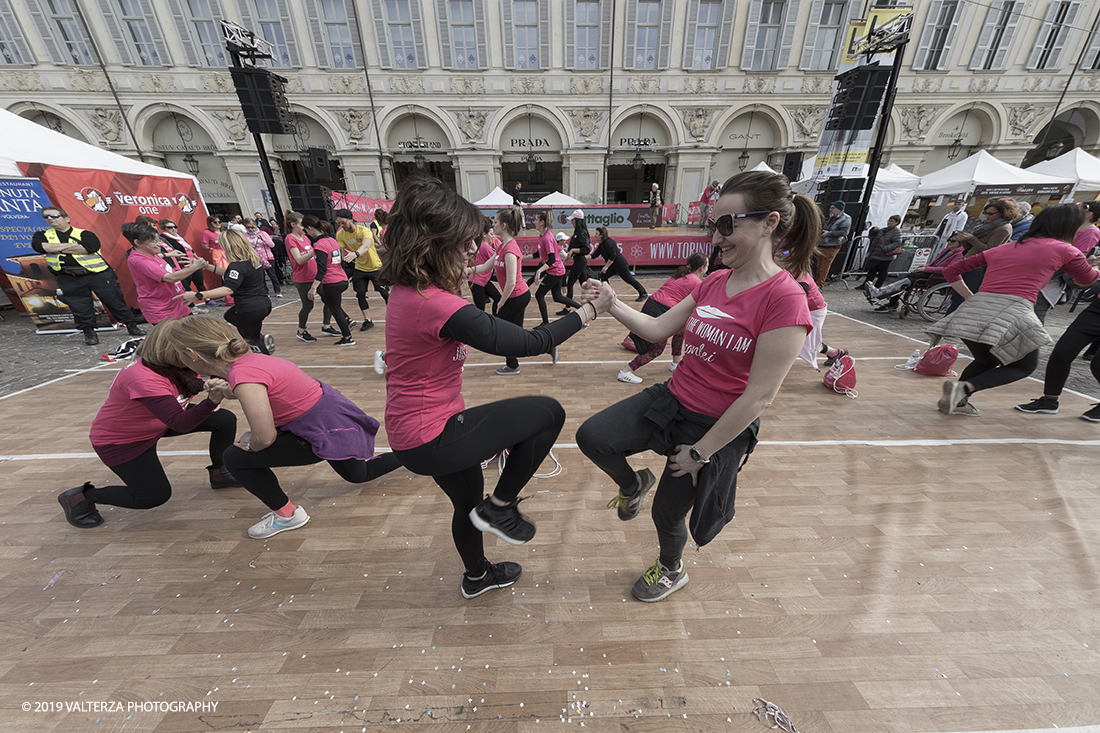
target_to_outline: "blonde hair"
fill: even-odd
[[[234,230],[230,230],[219,235],[219,244],[225,252],[229,262],[240,261],[248,261],[256,267],[262,267],[262,261],[244,234]]]
[[[202,315],[191,315],[176,321],[170,333],[174,346],[179,349],[190,349],[207,360],[217,360],[232,362],[239,357],[252,351],[250,345],[240,337],[235,327],[220,318]]]
[[[182,367],[177,355],[175,343],[173,341],[173,333],[178,322],[176,319],[167,319],[155,325],[137,347],[135,352],[145,363],[160,366]]]

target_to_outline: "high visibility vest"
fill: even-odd
[[[89,272],[95,273],[107,270],[109,265],[98,252],[93,254],[74,254],[70,255],[78,264]],[[61,272],[61,253],[49,253],[46,259],[48,267],[55,272]],[[45,237],[48,243],[55,244],[61,244],[57,231],[51,227],[45,231]],[[80,237],[85,230],[71,228],[69,234],[69,242],[81,243]]]

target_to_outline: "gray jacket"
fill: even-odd
[[[852,225],[852,218],[847,214],[842,211],[839,215],[829,218],[824,228],[828,233],[819,240],[818,246],[826,248],[839,247],[848,236]]]
[[[885,254],[903,245],[899,228],[895,225],[881,230],[871,243],[866,258],[867,261],[892,261],[896,256]]]

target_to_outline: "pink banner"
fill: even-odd
[[[348,209],[353,212],[355,220],[359,222],[368,222],[373,221],[375,210],[380,209],[387,211],[391,209],[393,202],[385,199],[377,199],[355,194],[333,191],[331,197],[333,209]]]
[[[590,230],[600,226],[611,228],[650,228],[650,208],[645,204],[624,205],[584,205],[580,207],[585,213],[586,223]],[[541,211],[551,211],[554,227],[567,229],[572,227],[568,217],[577,207],[562,208],[524,205],[525,229],[535,229],[535,215]],[[675,222],[677,214],[677,204],[666,204],[661,207],[664,222]],[[491,217],[496,213],[497,208],[482,208],[482,213]]]
[[[650,236],[634,235],[613,237],[623,255],[631,265],[673,267],[684,264],[690,255],[700,251],[709,258],[712,252],[711,238],[704,235],[672,235],[664,236],[655,234]],[[526,258],[536,254],[538,238],[533,236],[521,236],[515,238]],[[595,259],[590,262],[602,263],[602,259]]]
[[[688,211],[687,226],[693,226],[701,224],[701,201],[697,201],[695,202],[691,202],[688,206]]]

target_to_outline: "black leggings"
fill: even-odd
[[[889,265],[891,264],[891,260],[873,260],[865,263],[866,271],[865,279],[861,286],[869,282],[874,278],[875,280],[874,287],[881,288],[888,276]]]
[[[496,316],[503,320],[511,322],[523,329],[523,323],[525,310],[531,298],[529,290],[521,295],[509,298],[499,309]],[[519,365],[518,358],[509,356],[505,358],[507,366],[517,369]]]
[[[316,455],[308,442],[288,432],[280,432],[273,443],[261,451],[246,451],[231,444],[224,454],[224,465],[239,482],[273,511],[283,508],[289,501],[271,467],[314,465],[324,460]],[[365,483],[389,473],[399,467],[400,463],[393,453],[383,453],[365,461],[356,459],[328,460],[329,465],[348,483]]]
[[[367,299],[368,286],[373,283],[375,289],[382,297],[384,302],[388,304],[389,289],[380,285],[378,280],[379,270],[371,271],[366,271],[354,270],[352,274],[351,279],[358,302],[359,309],[364,312],[370,308]]]
[[[1044,395],[1056,397],[1060,395],[1068,379],[1073,361],[1087,346],[1100,337],[1100,301],[1094,299],[1090,305],[1079,314],[1059,339],[1052,351],[1047,364],[1044,387]],[[1090,368],[1095,379],[1100,383],[1100,353],[1091,359]]]
[[[624,258],[617,258],[611,265],[608,272],[601,273],[601,281],[608,281],[613,274],[619,275],[623,280],[634,288],[641,297],[647,294],[645,289],[630,273],[628,264]]]
[[[484,311],[487,303],[492,299],[492,314],[497,316],[501,294],[492,281],[488,281],[484,286],[471,282],[470,287],[475,306]]]
[[[555,302],[576,309],[580,309],[580,304],[563,294],[561,286],[564,275],[555,275],[543,274],[543,280],[535,294],[543,324],[549,322],[547,305],[544,296],[549,292]]]
[[[395,451],[402,464],[414,473],[431,476],[453,503],[452,536],[467,571],[473,576],[482,572],[484,555],[483,534],[470,523],[469,512],[483,500],[484,478],[481,462],[506,449],[510,451],[493,493],[499,500],[510,503],[516,499],[550,451],[564,424],[565,411],[555,399],[542,396],[525,396],[470,408],[451,417],[438,437],[414,449]]]
[[[299,330],[306,330],[308,317],[314,306],[314,302],[307,297],[312,284],[312,282],[294,282],[295,286],[297,290],[302,303],[298,315],[298,326]]]
[[[568,275],[566,287],[567,291],[566,296],[573,299],[574,290],[574,286],[578,281],[582,283],[587,282],[588,278],[588,264],[587,257],[582,255],[574,255]]]
[[[323,303],[331,312],[343,337],[348,339],[351,335],[349,323],[350,319],[341,306],[341,294],[348,288],[348,281],[345,280],[331,283],[318,285],[318,293]]]
[[[1034,372],[1038,365],[1039,353],[1037,349],[1027,354],[1019,360],[1008,364],[1003,364],[992,355],[990,345],[963,339],[964,343],[968,348],[975,359],[962,371],[959,382],[969,382],[974,392],[993,388],[1021,380]]]
[[[258,347],[262,353],[267,354],[266,347],[263,343],[262,331],[263,321],[271,311],[271,307],[269,303],[264,310],[250,311],[239,311],[239,305],[235,305],[229,308],[224,315],[225,320],[235,326],[240,334],[250,345]]]
[[[171,496],[171,484],[160,462],[155,444],[137,457],[123,464],[109,467],[126,485],[114,485],[84,490],[85,497],[93,502],[134,509],[149,509],[166,503]],[[236,416],[228,410],[216,410],[205,421],[194,428],[191,432],[210,432],[209,453],[212,466],[219,469],[222,465],[222,454],[233,444],[236,433]],[[168,429],[163,437],[174,437],[182,434]]]
[[[278,278],[278,269],[272,265],[264,269],[264,271],[266,278],[264,282],[265,288],[265,293],[268,292],[267,287],[267,280],[269,278],[276,293],[281,293],[281,289],[282,285],[280,280]]]

